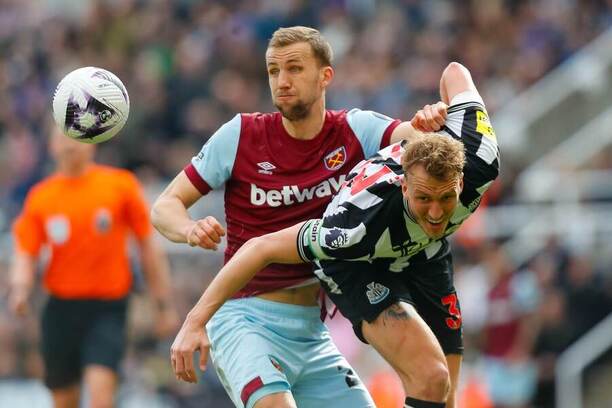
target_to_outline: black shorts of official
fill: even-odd
[[[45,367],[45,385],[51,389],[62,388],[73,385],[79,382],[82,374],[83,368],[89,365],[101,365],[117,371],[124,352],[126,341],[126,330],[127,298],[107,301],[103,300],[66,300],[50,297],[44,308],[41,322],[42,330],[41,350]]]
[[[393,304],[402,301],[412,304],[423,319],[433,331],[445,354],[463,354],[463,341],[460,306],[453,283],[453,270],[451,254],[448,253],[442,257],[419,264],[411,264],[401,272],[392,272],[388,270],[388,264],[382,262],[332,261],[320,261],[321,269],[316,272],[324,289],[343,315],[351,321],[356,335],[362,342],[367,343],[362,332],[362,321],[372,322],[386,309]],[[331,287],[337,285],[337,290]]]

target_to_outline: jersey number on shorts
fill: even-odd
[[[445,319],[446,324],[450,329],[455,330],[460,329],[462,322],[461,312],[457,306],[457,296],[453,293],[442,298],[442,304],[448,307],[448,311],[451,317]]]

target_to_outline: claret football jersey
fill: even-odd
[[[333,195],[339,191],[349,170],[363,159],[371,156],[389,144],[392,131],[401,122],[374,112],[355,109],[349,111],[326,110],[323,127],[314,139],[300,141],[290,136],[284,128],[281,113],[269,113],[239,114],[220,128],[207,142],[199,153],[185,168],[186,175],[203,195],[214,189],[225,187],[225,208],[227,227],[227,244],[225,260],[229,260],[242,244],[251,238],[282,229],[311,218],[320,217]],[[305,284],[315,279],[310,265],[283,265],[273,264],[258,273],[252,281],[235,296],[242,297]]]

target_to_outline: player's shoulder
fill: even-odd
[[[58,174],[54,173],[44,178],[32,185],[28,191],[27,196],[29,200],[35,200],[45,196],[57,188],[60,178]]]
[[[280,112],[253,112],[251,113],[241,113],[237,115],[228,123],[233,122],[233,126],[231,127],[241,139],[250,135],[258,136],[263,132],[273,132],[279,128],[282,121]]]
[[[270,124],[276,121],[280,120],[280,112],[252,112],[250,113],[241,113],[237,115],[242,123],[249,123]]]

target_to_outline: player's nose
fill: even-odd
[[[279,88],[289,88],[291,85],[290,78],[288,74],[283,70],[280,70],[278,77],[278,84]]]
[[[435,202],[432,202],[428,210],[428,215],[430,219],[435,221],[438,220],[442,218],[444,212],[442,208],[439,203]]]

